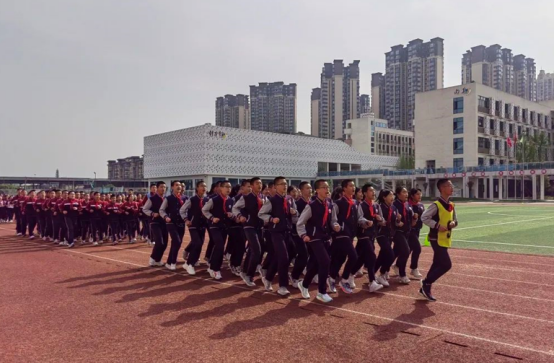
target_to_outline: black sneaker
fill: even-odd
[[[431,291],[431,284],[428,284],[422,283],[422,286],[419,291],[420,294],[429,301],[434,302],[437,300],[432,296]]]

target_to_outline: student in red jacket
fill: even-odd
[[[39,191],[37,195],[37,199],[35,203],[35,208],[37,216],[38,230],[40,234],[40,238],[46,241],[46,212],[44,206],[46,202],[45,195],[45,191]]]
[[[34,239],[35,238],[34,234],[34,230],[37,224],[37,215],[35,207],[35,204],[37,200],[35,190],[31,190],[28,194],[22,205],[23,206],[22,213],[24,216],[23,235],[24,237],[27,229],[28,229],[29,239]]]
[[[127,200],[122,206],[123,212],[122,217],[123,215],[123,220],[129,240],[130,245],[131,244],[136,242],[136,233],[137,229],[136,222],[136,217],[138,213],[138,204],[134,200],[134,195],[130,194],[132,195],[128,195]]]
[[[75,194],[72,190],[68,195],[68,198],[63,201],[62,208],[62,214],[63,214],[67,230],[68,246],[70,248],[74,247],[74,234],[78,216],[82,208],[81,202],[75,198]]]
[[[93,240],[93,245],[96,246],[102,243],[104,235],[103,226],[104,208],[105,206],[101,199],[100,193],[95,192],[93,197],[95,198],[88,204],[88,213],[90,214],[91,224],[91,237]]]

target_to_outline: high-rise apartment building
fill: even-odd
[[[119,179],[121,180],[144,179],[143,166],[143,158],[138,156],[132,156],[126,158],[114,160],[108,160],[108,179],[115,180]]]
[[[321,88],[313,88],[311,96],[311,135],[315,136],[319,136],[320,131],[319,126],[319,115],[321,104]],[[326,129],[325,132],[329,132]]]
[[[481,45],[473,47],[462,56],[462,84],[467,84],[473,82],[480,83],[504,92],[509,93],[528,100],[537,101],[536,67],[534,59],[519,55],[513,56],[511,49],[503,48],[499,44],[495,44],[488,47]]]
[[[261,83],[257,86],[250,86],[250,91],[251,129],[253,130],[284,133],[296,133],[297,127],[297,113],[296,84],[285,85],[284,82],[276,82],[272,83]]]
[[[371,77],[371,111],[375,116],[377,118],[385,118],[386,111],[385,110],[385,78],[382,73],[373,73]]]
[[[370,96],[366,94],[362,94],[359,98],[359,112],[360,116],[362,114],[370,113],[371,111]]]
[[[312,135],[323,138],[334,139],[344,139],[344,134],[345,122],[349,119],[358,118],[360,114],[359,103],[359,90],[360,82],[359,61],[357,60],[345,67],[342,60],[334,60],[334,63],[325,63],[322,70],[321,77],[321,87],[312,91],[312,108],[317,102],[317,95],[319,95],[319,109],[317,115],[317,125],[315,125],[314,112],[312,112]]]
[[[554,73],[547,73],[543,70],[541,70],[538,76],[537,81],[537,101],[543,101],[554,100]]]
[[[444,87],[444,51],[443,38],[432,38],[428,43],[418,39],[410,41],[406,47],[402,45],[393,46],[389,52],[385,53],[386,71],[384,84],[385,90],[385,115],[378,114],[380,118],[384,116],[388,120],[390,128],[412,131],[415,112],[415,93],[439,89]]]
[[[216,100],[216,126],[233,127],[243,129],[250,129],[250,112],[248,96],[246,95],[239,94],[237,95],[226,95],[223,97],[218,97]]]

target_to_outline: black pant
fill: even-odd
[[[285,239],[287,247],[287,251],[289,258],[289,264],[291,263],[293,259],[295,259],[297,254],[295,242],[294,242],[292,233],[287,233],[286,239]]]
[[[406,267],[410,252],[410,249],[407,240],[406,235],[402,232],[397,232],[394,237],[394,250],[393,248],[394,253],[397,258],[396,265],[399,270],[399,275],[402,277],[406,276]]]
[[[113,218],[109,219],[109,225],[110,231],[112,238],[112,242],[116,242],[119,240],[120,226],[119,218]]]
[[[413,269],[417,269],[418,265],[419,257],[421,253],[421,245],[419,241],[419,237],[421,231],[412,229],[408,237],[408,242],[411,252],[411,261],[410,268]]]
[[[151,256],[156,262],[160,262],[167,247],[168,243],[168,233],[165,222],[162,223],[158,222],[154,222],[150,224],[151,231],[155,244],[152,251]]]
[[[190,243],[186,249],[189,253],[187,261],[187,264],[194,266],[199,259],[204,241],[205,229],[198,229],[194,227],[193,228],[189,228],[189,232],[191,239]]]
[[[135,238],[136,238],[136,231],[137,227],[135,218],[134,217],[132,218],[128,218],[125,222],[126,229],[129,240],[130,241]]]
[[[266,252],[266,256],[264,262],[263,260],[262,269],[268,270],[274,258],[274,253],[275,255],[271,234],[272,233],[267,230],[266,229],[263,233],[264,241],[262,248],[262,252]]]
[[[329,274],[329,270],[331,261],[329,255],[327,242],[320,240],[315,240],[307,243],[307,249],[309,252],[310,260],[304,280],[302,283],[305,288],[308,288],[313,279],[316,274],[318,275],[318,292],[322,294],[326,293],[327,284],[326,281]]]
[[[347,237],[338,237],[340,238],[335,238],[331,247],[331,254],[330,277],[334,279],[337,278],[341,267],[348,257],[342,276],[343,279],[348,279],[357,261],[358,257],[351,238]]]
[[[358,271],[365,265],[368,271],[369,278],[369,282],[375,281],[375,267],[376,259],[374,243],[374,237],[366,237],[357,240],[356,251],[358,255],[358,260],[354,268],[351,272],[351,274],[355,274]]]
[[[377,237],[377,241],[380,247],[380,251],[375,263],[375,271],[380,270],[381,275],[388,272],[394,260],[394,254],[393,250],[391,246],[391,237],[382,235]]]
[[[229,250],[228,253],[231,253],[231,258],[230,262],[231,266],[236,267],[240,267],[242,263],[244,257],[245,249],[245,245],[246,243],[244,233],[242,227],[231,227],[229,231],[228,245],[231,244],[231,240],[233,240],[232,245],[232,249]]]
[[[104,235],[103,232],[102,224],[102,220],[98,218],[95,218],[91,219],[91,235],[95,242],[96,241],[100,241],[102,240]]]
[[[91,220],[89,219],[85,219],[81,217],[80,223],[81,229],[81,237],[83,241],[85,241],[87,237],[87,235],[92,236],[91,225]]]
[[[18,233],[25,234],[26,224],[26,219],[19,208],[15,208],[14,211],[15,211],[16,225],[16,232]]]
[[[171,239],[171,245],[170,250],[167,261],[168,264],[176,264],[177,262],[178,254],[182,243],[182,239],[184,235],[185,228],[184,224],[180,224],[168,223],[167,226],[167,230]]]
[[[38,227],[40,234],[41,237],[46,237],[46,221],[47,219],[46,212],[39,212],[38,215]]]
[[[213,227],[209,229],[209,233],[212,239],[212,250],[210,258],[210,269],[216,272],[221,270],[221,265],[222,265],[225,246],[225,242],[227,238],[227,231],[223,228]]]
[[[287,236],[287,232],[271,232],[272,243],[273,247],[274,255],[267,271],[266,278],[267,280],[272,281],[276,273],[280,274],[279,275],[279,287],[288,287],[288,272],[289,260],[286,241]]]
[[[243,229],[248,242],[248,252],[244,262],[244,267],[243,269],[250,278],[253,278],[255,274],[258,263],[259,264],[261,257],[261,248],[260,239],[262,238],[261,231],[254,228],[247,227]]]
[[[35,214],[30,214],[25,216],[25,221],[24,219],[25,224],[23,228],[23,234],[25,234],[27,229],[28,229],[28,235],[31,236],[34,234],[34,230],[37,224],[37,215]]]
[[[431,284],[435,282],[442,276],[451,269],[452,265],[448,252],[448,248],[439,246],[437,241],[431,240],[430,241],[434,254],[433,257],[433,262],[423,283],[427,284]]]
[[[294,266],[292,270],[291,275],[292,279],[298,280],[301,274],[307,265],[308,257],[308,251],[307,244],[303,241],[301,237],[297,235],[292,235],[292,240],[295,245],[296,256]]]
[[[48,211],[46,214],[45,221],[45,237],[53,238],[53,219],[52,212]]]
[[[151,240],[150,229],[150,224],[148,218],[149,217],[143,217],[141,218],[142,230],[142,236],[143,238],[147,238]]]
[[[64,217],[65,223],[67,230],[67,239],[69,244],[75,243],[74,242],[74,236],[76,221],[77,218],[67,213]]]
[[[57,214],[53,216],[53,238],[56,240],[63,241],[64,237],[65,238],[62,234],[62,229],[65,224],[64,217],[59,213],[61,212],[57,212]]]
[[[214,243],[211,230],[209,227],[207,230],[209,239],[207,248],[205,254],[205,259],[208,261],[210,261],[212,253],[213,253]]]

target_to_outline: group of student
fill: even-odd
[[[155,243],[149,261],[150,266],[164,266],[171,270],[177,269],[177,260],[186,226],[192,242],[184,249],[183,267],[189,275],[195,275],[206,234],[209,240],[205,255],[209,275],[216,280],[222,279],[222,264],[226,259],[232,273],[240,277],[247,286],[256,286],[255,280],[258,273],[265,289],[271,292],[273,279],[278,276],[278,295],[290,295],[289,286],[299,289],[303,298],[310,299],[308,288],[313,281],[318,285],[317,299],[323,302],[333,301],[328,293],[337,293],[337,287],[347,294],[354,293],[355,278],[363,275],[366,268],[370,293],[390,286],[390,270],[395,271],[400,284],[409,284],[407,264],[411,254],[409,270],[412,277],[421,280],[420,295],[431,301],[436,301],[431,292],[431,285],[451,268],[448,250],[451,244],[452,229],[458,226],[454,206],[450,201],[454,186],[449,179],[441,179],[436,184],[442,196],[426,210],[421,202],[421,190],[398,187],[395,192],[386,189],[381,190],[376,201],[376,191],[370,183],[358,190],[353,180],[343,180],[331,195],[327,180],[316,180],[313,187],[308,181],[290,187],[283,176],[266,185],[256,176],[234,187],[227,181],[216,182],[206,196],[207,185],[201,181],[196,184],[195,195],[190,198],[182,198],[182,184],[177,181],[171,182],[171,191],[167,196],[167,186],[163,181],[151,186],[150,194],[142,209],[143,213],[150,218],[151,236]],[[419,271],[418,262],[421,251],[419,236],[423,223],[431,228],[427,238],[434,251],[433,263],[425,280]],[[166,263],[161,260],[169,243],[171,236],[171,244]],[[377,256],[374,245],[375,239],[380,248]]]
[[[2,206],[6,206],[6,210],[11,210],[11,214],[0,214],[0,218],[8,223],[15,215],[16,225],[16,235],[33,239],[37,236],[45,241],[52,241],[62,246],[74,247],[76,241],[82,244],[91,243],[96,246],[108,240],[116,244],[127,239],[129,243],[135,243],[138,237],[150,243],[148,231],[149,225],[148,217],[143,214],[141,208],[144,198],[140,195],[135,195],[131,189],[128,195],[102,194],[98,192],[85,193],[58,190],[40,191],[19,189],[16,196],[3,195],[0,199],[0,213]]]
[[[390,285],[392,268],[401,284],[409,284],[408,270],[412,278],[421,280],[420,295],[431,301],[436,301],[431,292],[431,285],[452,267],[448,252],[457,220],[453,203],[449,200],[454,188],[448,178],[437,181],[441,197],[426,209],[421,202],[421,190],[398,187],[394,192],[385,188],[377,195],[371,183],[357,189],[354,180],[346,179],[331,193],[327,181],[304,182],[291,187],[283,176],[266,185],[257,176],[233,187],[229,181],[214,182],[208,194],[206,182],[197,182],[193,197],[183,196],[183,187],[179,181],[172,182],[170,193],[164,181],[151,185],[149,194],[143,196],[129,192],[126,196],[53,190],[46,192],[20,189],[15,197],[2,196],[0,208],[13,209],[16,220],[16,235],[35,239],[35,226],[41,239],[72,248],[76,241],[97,245],[107,240],[115,244],[128,238],[129,244],[141,239],[153,246],[149,264],[175,270],[186,227],[192,240],[183,251],[184,271],[195,276],[206,235],[209,241],[204,257],[211,277],[220,281],[223,262],[227,261],[231,273],[240,277],[247,286],[256,286],[255,280],[258,274],[265,289],[271,292],[273,279],[278,276],[278,295],[290,295],[289,286],[299,289],[303,298],[310,299],[308,288],[312,281],[318,285],[317,299],[326,303],[333,300],[328,293],[336,293],[338,288],[350,295],[356,287],[355,277],[362,277],[367,270],[368,291],[372,293]],[[420,234],[423,223],[430,228],[427,238],[434,252],[433,262],[425,280],[417,267],[421,251]],[[169,253],[165,263],[161,260],[169,245]],[[375,240],[379,246],[379,253],[375,253]]]

